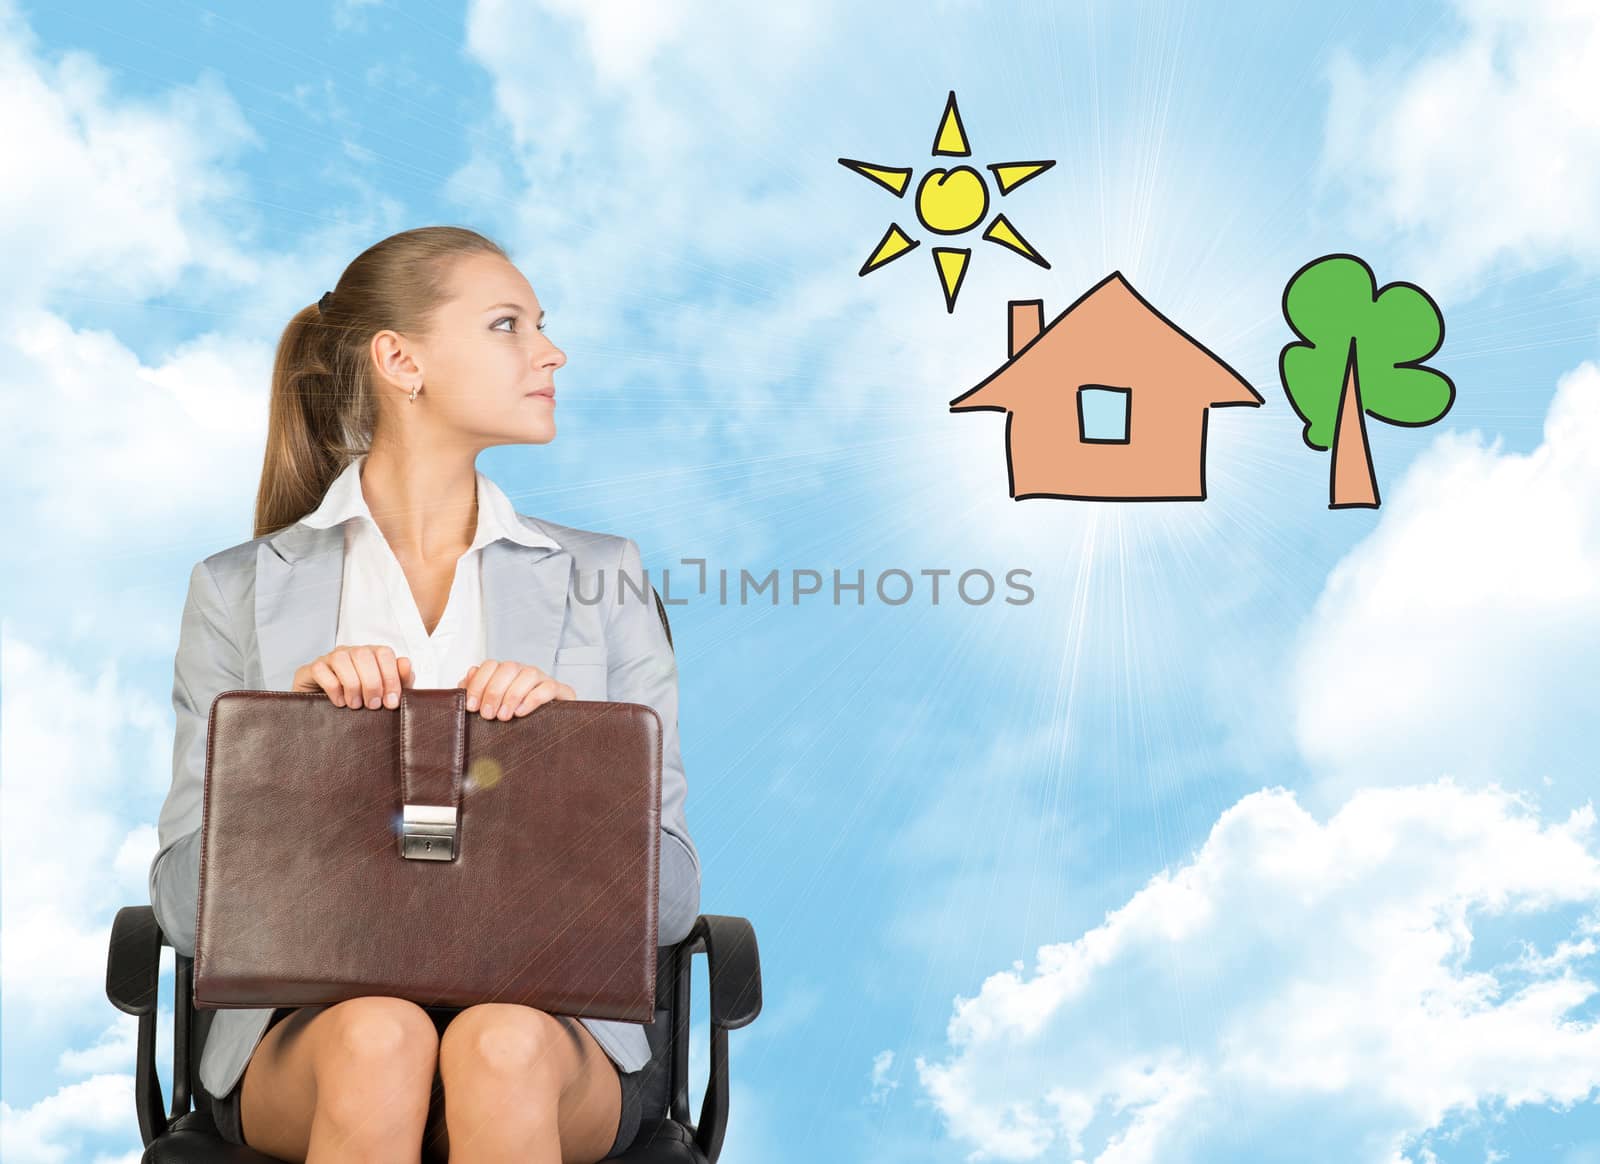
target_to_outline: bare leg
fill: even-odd
[[[247,1144],[285,1160],[315,1164],[337,1161],[391,1161],[419,1155],[431,1084],[438,1058],[438,1034],[428,1014],[413,1002],[388,996],[367,996],[327,1006],[301,1008],[272,1028],[252,1055],[241,1085],[241,1118]]]
[[[517,1004],[487,1003],[467,1008],[453,1018],[439,1043],[439,1071],[445,1087],[446,1129],[440,1129],[439,1149],[452,1164],[466,1164],[513,1159],[530,1164],[595,1164],[608,1152],[616,1136],[621,1114],[621,1090],[617,1067],[578,1021]]]

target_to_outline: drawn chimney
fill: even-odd
[[[1009,356],[1014,359],[1022,349],[1039,335],[1043,328],[1043,300],[1010,301],[1009,330]]]

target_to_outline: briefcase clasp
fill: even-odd
[[[454,857],[457,832],[457,810],[455,806],[406,804],[404,808],[400,848],[403,858],[426,860],[450,860]]]

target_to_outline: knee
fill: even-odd
[[[432,1019],[422,1007],[406,999],[384,996],[367,996],[344,1001],[331,1007],[327,1016],[334,1026],[334,1040],[340,1054],[349,1059],[418,1068],[425,1066],[431,1071],[438,1051],[438,1035]]]
[[[405,999],[383,996],[366,996],[331,1005],[325,1015],[327,1037],[316,1059],[315,1073],[319,1104],[336,1111],[345,1107],[358,1108],[377,1100],[396,1112],[416,1107],[426,1111],[438,1058],[439,1040],[433,1021],[423,1008]]]
[[[515,1078],[524,1086],[546,1080],[552,1095],[558,1093],[561,1074],[561,1041],[572,1037],[560,1020],[545,1012],[525,1005],[492,1003],[469,1007],[453,1018],[439,1043],[439,1068],[442,1076],[465,1073],[484,1073]]]

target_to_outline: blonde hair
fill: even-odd
[[[352,260],[334,286],[325,313],[315,303],[298,311],[286,327],[277,346],[272,377],[267,441],[256,503],[254,537],[276,532],[312,511],[340,472],[356,457],[369,450],[378,413],[370,349],[371,336],[383,329],[420,334],[449,295],[448,280],[454,260],[473,254],[487,253],[509,258],[499,244],[468,228],[435,226],[399,232],[373,245]]]

